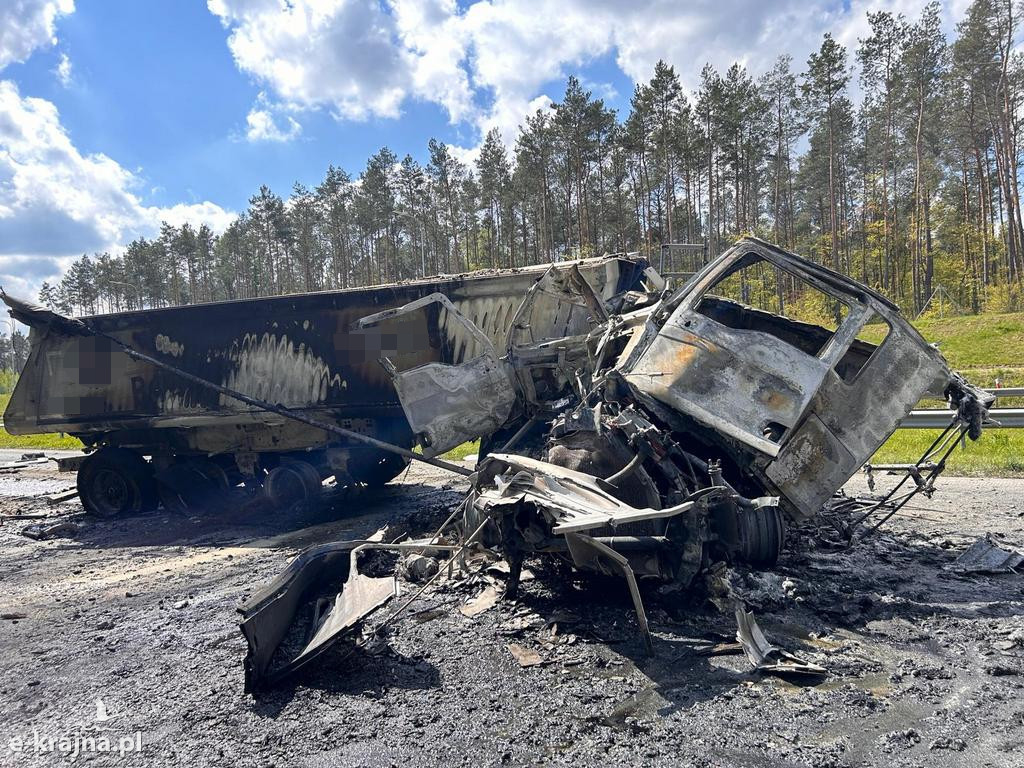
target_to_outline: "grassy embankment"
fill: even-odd
[[[1004,387],[1024,387],[1024,313],[1012,314],[924,319],[915,324],[929,342],[938,342],[941,350],[953,368],[962,372],[971,382],[983,387],[994,387],[998,378]],[[991,475],[1006,476],[1024,475],[1024,430],[1010,429],[988,429],[977,443],[966,441],[965,446],[952,454],[948,466],[949,474],[977,476]],[[916,461],[938,435],[935,430],[898,430],[873,458],[876,463],[904,463]],[[478,450],[478,443],[468,443],[447,454],[446,458],[459,459]],[[879,342],[885,334],[881,326],[867,328],[864,339]],[[997,407],[1024,407],[1024,398],[998,400]],[[941,402],[922,403],[922,407],[944,407]]]
[[[968,380],[981,387],[995,387],[997,378],[1004,387],[1024,387],[1024,313],[923,319],[915,325],[929,342],[937,342],[941,351],[953,368],[963,373]],[[1024,429],[987,429],[978,442],[965,441],[964,447],[953,452],[948,465],[949,474],[976,476],[1024,476]],[[918,459],[940,432],[931,430],[899,430],[883,445],[874,458],[875,462],[910,462]],[[996,407],[1023,407],[1023,398],[1004,398],[997,401]],[[864,336],[870,341],[882,338],[882,328],[872,327]],[[929,407],[942,407],[940,402],[925,404]]]
[[[1024,387],[1024,313],[925,319],[916,324],[928,341],[937,342],[950,364],[978,386],[993,387],[998,377],[1003,386]],[[967,442],[965,448],[954,452],[949,464],[950,474],[973,475],[1024,475],[1024,430],[1004,429],[988,429],[978,443]],[[875,462],[907,462],[916,460],[938,433],[931,430],[900,430],[881,448],[874,458]],[[52,434],[29,436],[13,436],[0,428],[0,448],[75,449],[82,445],[74,438]],[[468,443],[448,453],[445,458],[457,460],[478,450],[478,443]],[[1003,399],[997,404],[1002,407],[1024,407],[1024,399]],[[882,328],[870,327],[864,335],[869,341],[882,338]],[[10,393],[0,393],[0,412],[6,407]]]

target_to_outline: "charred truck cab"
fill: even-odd
[[[508,514],[500,526],[506,546],[574,549],[583,533],[611,546],[637,551],[641,543],[619,535],[646,536],[651,549],[666,557],[637,557],[640,573],[690,580],[712,557],[765,565],[775,562],[783,542],[784,514],[796,521],[808,520],[868,460],[924,394],[946,395],[955,410],[974,412],[978,428],[989,400],[951,371],[939,352],[923,340],[886,298],[850,279],[758,239],[746,237],[675,292],[634,294],[615,315],[604,314],[597,296],[576,271],[549,272],[536,283],[517,311],[501,352],[485,348],[476,360],[456,366],[431,365],[402,371],[388,365],[405,412],[426,451],[441,451],[479,435],[495,453],[484,457],[475,480],[473,514]],[[786,317],[782,305],[786,295],[800,297],[802,314],[817,314],[822,325]],[[450,399],[454,380],[460,391],[476,392],[476,404]],[[870,323],[880,344],[862,339]],[[518,442],[523,456],[511,455]]]

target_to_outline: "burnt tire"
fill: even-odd
[[[371,488],[378,488],[383,486],[403,472],[409,464],[409,460],[399,454],[381,451],[375,451],[367,456],[361,457],[358,463],[350,467],[350,473],[355,481],[362,483]]]
[[[738,517],[739,557],[743,562],[758,568],[769,568],[774,566],[781,555],[785,538],[785,527],[782,513],[778,505],[767,505],[740,510]]]
[[[322,493],[322,480],[316,468],[304,461],[287,461],[272,470],[264,480],[263,490],[268,500],[276,506],[283,507],[302,501],[308,501],[316,498]]]
[[[157,477],[157,485],[160,501],[167,510],[179,514],[185,514],[202,509],[216,500],[218,495],[228,489],[228,479],[224,470],[208,459],[196,458],[177,462],[159,473]]]
[[[86,511],[96,516],[108,518],[151,511],[158,506],[157,488],[151,467],[141,455],[129,449],[108,447],[101,449],[85,458],[78,472],[76,482],[79,496]]]

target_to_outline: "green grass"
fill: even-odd
[[[444,454],[440,457],[446,460],[456,462],[461,462],[466,456],[479,453],[480,441],[476,441],[468,442],[461,445]]]
[[[978,441],[965,440],[964,445],[955,449],[947,462],[947,474],[965,476],[1000,476],[1007,477],[1024,475],[1024,429],[991,429],[985,431]],[[917,461],[939,435],[941,430],[898,430],[879,450],[872,459],[872,463],[911,463]]]
[[[928,342],[939,343],[939,349],[954,369],[985,368],[1024,369],[1024,313],[1015,313],[939,318],[923,318],[914,324]],[[861,337],[867,341],[878,342],[885,336],[884,326],[877,324],[866,327]]]
[[[76,450],[82,448],[82,444],[77,438],[53,433],[46,433],[34,435],[12,435],[4,429],[0,429],[0,448],[66,450]],[[6,409],[11,393],[0,393],[0,414]]]
[[[927,341],[938,344],[940,350],[953,369],[960,371],[975,385],[988,388],[995,387],[997,379],[1005,387],[1024,387],[1024,313],[938,318],[924,318],[915,325]],[[968,476],[1024,476],[1024,430],[1008,429],[987,429],[978,442],[966,441],[964,447],[955,449],[947,464],[947,473]],[[882,446],[873,458],[874,463],[906,463],[916,461],[939,434],[934,430],[899,430]],[[862,335],[866,340],[877,342],[884,337],[884,329],[879,326],[869,326]],[[1024,398],[1001,398],[994,407],[1024,407]]]

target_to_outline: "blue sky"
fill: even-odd
[[[755,5],[738,0],[635,0],[629,4],[606,0],[317,0],[134,0],[0,0],[0,283],[13,292],[34,294],[43,279],[54,280],[82,252],[117,251],[133,238],[155,234],[160,221],[206,223],[221,230],[264,182],[285,197],[296,180],[314,186],[331,162],[357,175],[369,155],[384,145],[425,162],[427,139],[439,137],[470,163],[485,131],[496,126],[510,145],[525,115],[559,98],[571,73],[624,113],[635,82],[648,78],[660,57],[674,65],[687,86],[693,88],[705,61],[724,69],[737,60],[759,75],[779,54],[792,54],[797,70],[827,30],[852,49],[867,30],[865,11],[887,8],[916,17],[924,0],[765,0]],[[962,15],[966,0],[953,0],[945,10],[948,28]]]
[[[223,26],[203,3],[118,0],[78,2],[75,12],[59,23],[60,45],[12,67],[9,74],[28,92],[56,103],[64,123],[82,152],[105,152],[126,167],[136,169],[147,184],[146,199],[157,206],[210,199],[232,210],[241,210],[262,183],[286,196],[295,180],[311,185],[321,180],[330,162],[357,175],[370,155],[386,145],[402,157],[406,152],[425,163],[427,139],[434,137],[456,146],[474,147],[481,137],[475,124],[451,124],[443,106],[415,97],[403,104],[400,118],[372,116],[364,120],[338,120],[327,110],[306,111],[301,115],[302,134],[287,142],[246,140],[246,116],[264,88],[235,66]],[[632,83],[606,54],[573,70],[602,95],[614,95],[609,104],[627,109]],[[53,75],[63,53],[72,61],[73,77],[66,87]],[[562,78],[542,83],[539,90],[557,97],[565,82]]]

